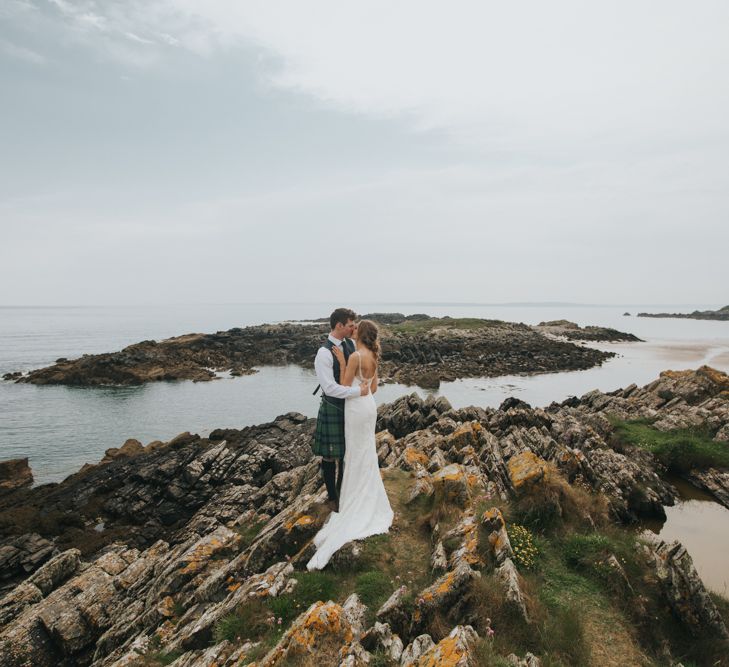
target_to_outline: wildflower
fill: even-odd
[[[279,626],[282,624],[282,619],[283,618],[279,617],[277,622]]]
[[[489,637],[493,637],[495,633],[495,631],[490,627],[488,627],[486,631],[487,636]]]

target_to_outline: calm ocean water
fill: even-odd
[[[0,460],[28,456],[37,484],[61,480],[87,462],[96,463],[108,447],[118,447],[131,436],[146,444],[154,439],[167,440],[185,430],[205,435],[217,427],[240,427],[268,421],[291,410],[315,417],[319,401],[311,395],[316,382],[313,370],[293,367],[264,367],[255,375],[203,383],[181,382],[156,383],[140,387],[104,388],[39,387],[0,381]],[[619,356],[596,368],[585,371],[466,380],[443,384],[437,394],[445,395],[455,407],[470,405],[497,406],[510,394],[538,406],[596,389],[608,391],[634,383],[647,384],[665,369],[695,368],[706,363],[729,373],[729,322],[635,318],[638,311],[665,312],[666,306],[474,305],[442,304],[351,304],[358,312],[394,312],[489,318],[532,324],[555,319],[568,319],[582,325],[603,325],[634,333],[646,343],[600,344],[595,347],[617,351]],[[74,358],[82,354],[113,351],[135,342],[195,332],[208,332],[261,323],[328,316],[332,304],[260,304],[256,305],[204,305],[149,307],[124,307],[0,308],[0,374],[46,366],[59,357]],[[691,500],[670,513],[663,530],[680,539],[691,540],[691,532],[699,531],[710,544],[729,534],[729,511],[716,504]],[[719,592],[727,592],[727,572],[711,563],[711,549],[694,548],[691,553],[706,583]],[[413,391],[425,396],[423,389],[387,384],[375,395],[379,404]],[[670,307],[671,313],[720,307],[726,304],[695,304]]]

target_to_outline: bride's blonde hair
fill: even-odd
[[[373,354],[376,361],[379,361],[381,350],[379,340],[379,331],[377,326],[372,320],[362,320],[358,323],[357,334],[357,343],[366,346]]]

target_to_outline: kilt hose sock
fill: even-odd
[[[336,501],[338,497],[337,489],[335,479],[336,461],[330,461],[322,460],[321,465],[323,478],[325,483],[329,500]]]

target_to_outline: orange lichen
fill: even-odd
[[[421,656],[417,663],[417,667],[452,667],[458,664],[468,653],[459,647],[457,637],[449,637],[445,638],[435,646]]]
[[[492,522],[498,527],[504,525],[503,515],[498,507],[494,507],[490,509],[483,512],[481,519],[482,523],[486,523],[491,524]]]
[[[341,635],[344,642],[349,643],[353,638],[351,627],[344,617],[341,606],[332,602],[323,602],[319,601],[314,604],[312,608],[295,622],[279,643],[261,664],[261,667],[275,664],[282,658],[291,653],[310,652],[318,641],[327,635]]]
[[[473,473],[469,473],[466,478],[469,486],[469,487],[473,487],[477,485],[480,481],[478,475],[477,475]]]
[[[713,382],[713,383],[725,388],[729,388],[729,376],[721,371],[705,365],[697,369],[697,374],[706,377]]]
[[[199,572],[207,563],[213,554],[225,546],[221,541],[216,538],[211,538],[209,542],[197,545],[191,554],[185,557],[188,563],[182,570],[182,573],[189,574],[193,574]]]
[[[286,522],[285,527],[288,533],[296,527],[301,527],[306,526],[312,524],[315,520],[312,516],[306,515],[302,515],[296,519]]]
[[[436,589],[436,593],[443,594],[450,590],[455,576],[453,572],[449,572],[443,579]]]
[[[458,464],[451,464],[436,472],[433,476],[434,481],[438,482],[449,481],[456,481],[464,479],[464,471],[462,466]]]
[[[478,553],[478,541],[476,529],[472,529],[467,534],[467,536],[464,542],[464,551],[465,549],[464,557],[467,563],[472,564],[480,563],[481,559]]]
[[[165,596],[160,602],[157,607],[157,611],[163,616],[168,617],[174,616],[174,610],[175,606],[174,601],[170,596]]]
[[[516,455],[509,460],[508,465],[510,476],[515,489],[518,490],[529,484],[536,482],[544,477],[546,470],[546,462],[529,450],[527,450]]]
[[[156,630],[154,634],[159,640],[163,644],[167,643],[175,632],[175,625],[169,620],[165,620]]]
[[[424,466],[427,465],[429,459],[426,454],[412,446],[407,446],[403,454],[405,461],[412,466],[419,464]]]

